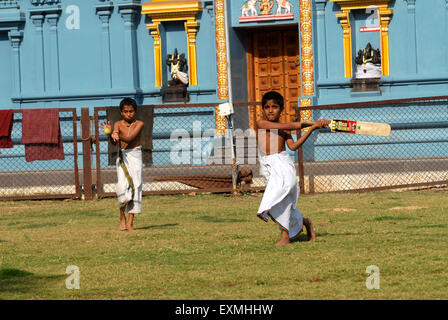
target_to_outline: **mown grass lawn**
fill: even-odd
[[[280,233],[274,222],[264,223],[255,216],[262,193],[235,198],[224,195],[204,195],[148,196],[143,198],[143,214],[135,219],[135,232],[119,232],[119,217],[115,199],[105,199],[94,201],[34,201],[0,202],[0,299],[256,299],[448,299],[448,207],[446,190],[421,190],[417,191],[349,194],[300,195],[298,207],[303,215],[312,219],[317,235],[316,242],[299,241],[284,247],[274,247]],[[80,289],[66,289],[66,267],[75,264],[80,270]],[[380,271],[380,289],[367,290],[366,285],[366,267],[376,265]]]

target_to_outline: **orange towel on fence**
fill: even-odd
[[[11,110],[0,110],[0,148],[11,148],[13,147],[13,143],[11,138],[11,134],[13,126],[13,111]]]
[[[24,109],[22,113],[22,138],[21,143],[25,145],[25,157],[27,162],[38,160],[51,160],[53,159],[64,160],[64,155],[62,139],[60,128],[59,115],[59,109]]]

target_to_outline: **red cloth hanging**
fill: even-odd
[[[13,143],[11,138],[11,134],[13,126],[13,111],[11,110],[0,110],[0,148],[11,148],[13,147]]]
[[[64,160],[64,155],[62,139],[60,128],[59,115],[59,109],[24,109],[22,113],[22,144],[25,144],[25,157],[27,162],[38,160],[51,160],[55,159],[60,160]]]

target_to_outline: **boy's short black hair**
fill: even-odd
[[[262,98],[262,106],[265,106],[268,100],[274,100],[280,107],[282,110],[284,107],[284,100],[283,96],[279,93],[275,91],[270,91],[266,93],[265,93]]]
[[[132,106],[136,112],[137,110],[137,104],[135,100],[131,98],[124,98],[120,103],[119,107],[121,112],[125,105],[126,106]]]

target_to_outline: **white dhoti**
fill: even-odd
[[[141,146],[131,149],[121,149],[117,158],[117,171],[118,181],[116,187],[116,192],[117,194],[119,207],[123,209],[125,213],[130,213],[137,214],[141,213],[142,189],[142,155]]]
[[[258,210],[258,215],[266,220],[269,215],[275,222],[279,224],[280,228],[288,231],[290,239],[296,236],[302,231],[303,221],[303,216],[296,207],[298,199],[298,187],[295,167],[287,151],[271,155],[259,156],[260,168],[260,174],[264,177],[266,184],[265,192]]]

